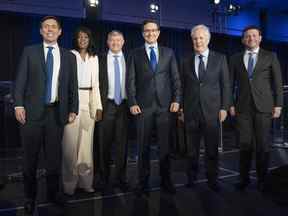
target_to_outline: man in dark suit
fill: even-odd
[[[205,160],[208,185],[213,191],[218,191],[219,187],[217,182],[218,172],[218,161],[219,129],[219,125],[225,120],[229,106],[230,94],[228,67],[225,56],[219,53],[209,50],[208,46],[210,39],[210,30],[204,25],[197,25],[192,29],[191,34],[194,49],[194,53],[182,61],[181,68],[183,91],[183,107],[186,136],[188,158],[187,175],[187,187],[193,187],[198,174],[199,158],[200,142],[202,137],[204,138],[205,150]]]
[[[160,150],[160,164],[161,186],[163,190],[172,193],[176,192],[170,176],[169,143],[170,126],[171,113],[176,113],[179,109],[179,105],[181,101],[181,85],[177,67],[177,63],[173,52],[170,48],[158,46],[157,40],[160,34],[159,24],[152,20],[145,20],[142,25],[143,35],[145,41],[145,45],[132,51],[128,61],[127,88],[128,100],[128,104],[130,108],[130,112],[136,117],[137,131],[137,142],[139,146],[138,153],[138,176],[139,180],[138,190],[139,194],[147,190],[150,172],[150,168],[149,151],[153,129],[156,129],[157,138]]]
[[[14,97],[15,101],[15,116],[20,124],[21,139],[24,150],[23,166],[24,190],[26,200],[25,205],[25,213],[29,215],[33,214],[35,207],[35,201],[37,194],[37,182],[36,178],[38,161],[41,147],[43,147],[45,162],[47,185],[47,196],[48,200],[57,204],[63,204],[63,197],[60,193],[59,189],[62,151],[61,143],[64,124],[74,121],[78,109],[78,99],[76,61],[74,55],[68,51],[58,46],[57,40],[61,33],[61,26],[58,18],[52,16],[48,16],[41,19],[40,33],[43,39],[42,44],[25,47],[19,65],[15,85]]]
[[[271,121],[272,118],[279,118],[283,104],[283,98],[282,81],[280,65],[275,54],[259,47],[262,39],[260,30],[254,26],[249,26],[243,30],[242,41],[245,47],[245,51],[236,54],[231,57],[230,64],[230,69],[232,84],[232,88],[237,86],[236,99],[234,104],[230,109],[230,114],[237,117],[237,126],[239,133],[240,155],[240,181],[235,187],[240,190],[244,190],[248,185],[250,181],[249,174],[252,158],[252,151],[256,150],[256,167],[258,184],[258,188],[261,192],[264,188],[264,181],[267,174],[269,157],[269,153]]]
[[[126,166],[127,144],[127,117],[128,111],[126,91],[125,87],[126,71],[125,57],[122,51],[122,48],[124,44],[124,36],[120,31],[114,30],[107,35],[107,44],[109,48],[108,53],[99,56],[99,83],[101,98],[103,109],[103,118],[98,125],[98,139],[100,163],[100,175],[102,179],[102,183],[107,186],[110,174],[110,164],[112,143],[114,143],[115,149],[115,175],[114,186],[119,187],[122,189],[127,189],[126,176]]]

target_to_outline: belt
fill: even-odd
[[[92,87],[79,87],[81,88],[77,88],[80,90],[92,90]]]
[[[57,102],[45,104],[46,107],[54,107],[58,105],[59,104],[58,100]]]

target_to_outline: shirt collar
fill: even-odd
[[[251,50],[246,49],[245,51],[245,55],[246,55],[252,52],[254,54],[258,54],[260,49],[260,47],[255,48],[257,49]]]
[[[197,57],[201,55],[206,58],[208,58],[209,53],[209,49],[207,48],[204,52],[200,53],[197,53],[196,55]]]
[[[158,49],[158,43],[157,42],[152,44],[149,44],[145,42],[145,48],[146,50],[150,50],[150,47],[154,47],[154,49]]]
[[[113,56],[116,55],[120,57],[124,56],[123,55],[123,54],[122,50],[117,53],[115,53],[110,50],[109,49],[108,54],[109,56]]]
[[[48,44],[45,42],[43,42],[43,47],[46,48],[49,46],[49,47],[53,47],[55,49],[59,49],[58,44],[59,43],[52,44],[54,45]]]

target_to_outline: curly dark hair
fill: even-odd
[[[88,46],[87,51],[90,57],[91,56],[95,56],[96,54],[95,48],[96,48],[92,34],[91,30],[88,28],[84,26],[79,26],[74,33],[73,38],[73,49],[77,50],[79,53],[80,49],[78,43],[78,41],[79,33],[82,32],[87,34],[89,39],[89,43]]]

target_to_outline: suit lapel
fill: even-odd
[[[146,68],[147,66],[150,70],[149,71],[152,75],[154,73],[152,69],[148,55],[146,51],[145,46],[143,46],[142,51],[142,56],[143,58],[141,59],[144,59],[144,64],[146,64]]]
[[[64,75],[63,70],[64,64],[65,58],[64,60],[63,50],[60,46],[59,48],[60,57],[60,61],[59,76],[58,83],[62,83],[62,80]]]
[[[159,46],[158,47],[158,52],[159,56],[158,61],[156,67],[156,74],[154,75],[157,75],[160,70],[160,69],[162,65],[164,56],[163,52],[163,48]],[[150,66],[150,67],[152,71],[151,64]],[[149,63],[150,65],[150,62]]]
[[[193,77],[198,80],[199,82],[199,80],[196,74],[195,67],[195,53],[193,53],[190,59],[190,67],[192,71],[191,76],[195,76]]]
[[[259,49],[259,54],[258,52],[257,60],[256,64],[254,68],[252,77],[256,75],[260,70],[258,70],[261,65],[262,65],[264,60],[264,56],[262,51],[263,50]]]
[[[214,61],[215,61],[214,55],[213,51],[210,50],[208,55],[207,64],[204,76],[203,75],[203,80],[201,81],[204,81],[207,76],[207,75],[213,67],[213,65],[216,65]]]
[[[103,83],[104,81],[103,85],[104,83],[105,92],[107,92],[106,96],[107,95],[108,97],[108,85],[109,87],[108,78],[108,67],[107,63],[108,59],[108,54],[107,52],[104,56],[104,58],[102,62],[103,62],[103,66],[102,70],[105,72],[101,74],[103,74]]]
[[[39,61],[41,65],[43,73],[44,73],[45,81],[46,79],[46,68],[45,63],[44,48],[42,43],[41,46],[40,44],[38,48],[39,56],[38,54],[39,58]]]

